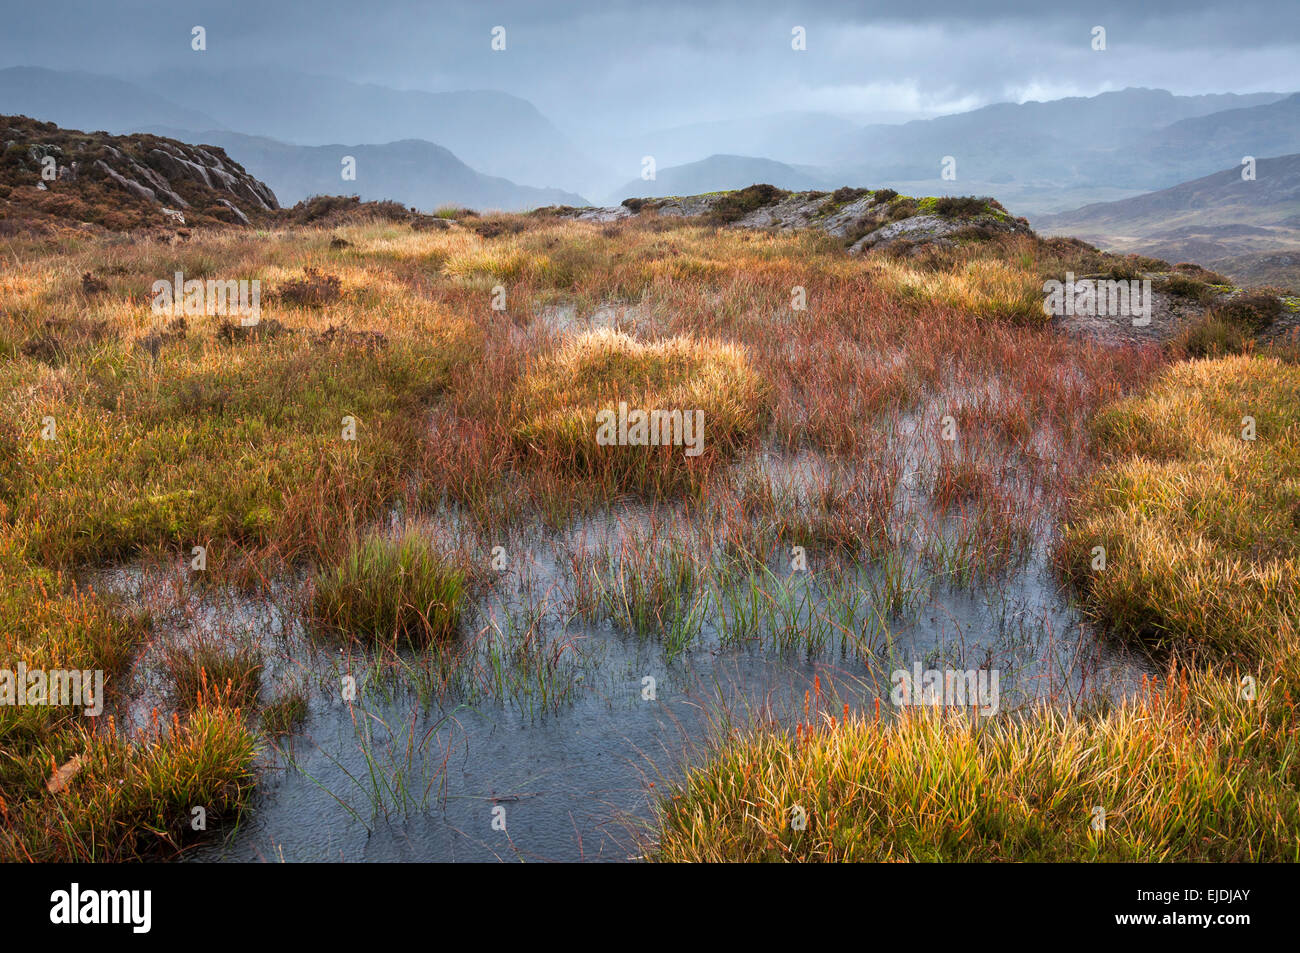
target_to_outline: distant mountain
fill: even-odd
[[[1094,204],[1070,212],[1037,217],[1031,221],[1039,233],[1075,235],[1111,251],[1138,252],[1173,261],[1192,260],[1236,276],[1259,277],[1257,265],[1265,259],[1282,260],[1287,267],[1300,266],[1300,154],[1257,159],[1254,181],[1243,180],[1240,165],[1172,187],[1120,201]],[[1300,278],[1300,267],[1296,267],[1292,281]]]
[[[1300,154],[1300,95],[1279,93],[1178,96],[1161,89],[1131,89],[1046,102],[1004,103],[933,119],[863,126],[829,113],[805,111],[693,124],[576,146],[527,100],[496,91],[432,92],[396,89],[276,69],[228,71],[169,70],[132,83],[100,76],[23,67],[0,71],[0,108],[72,126],[123,133],[144,129],[209,130],[253,137],[232,148],[249,150],[247,158],[288,200],[315,189],[334,194],[349,187],[336,178],[337,157],[326,159],[336,143],[379,143],[369,157],[352,192],[422,205],[444,201],[518,208],[543,203],[573,204],[577,193],[616,201],[626,197],[689,194],[766,182],[790,189],[829,189],[847,183],[920,195],[991,195],[1016,214],[1041,215],[1164,189],[1230,166],[1244,156]],[[638,179],[643,156],[655,157],[657,182]],[[943,180],[940,165],[948,155],[955,161],[956,179]],[[433,181],[421,184],[422,163],[433,169]],[[328,150],[290,154],[287,145]],[[499,181],[475,180],[473,170]],[[432,150],[450,150],[452,161]]]
[[[588,183],[618,181],[617,177],[584,154],[526,99],[491,90],[441,92],[409,91],[281,70],[210,71],[195,69],[160,71],[135,82],[87,73],[18,67],[0,70],[0,112],[24,114],[65,125],[122,134],[153,127],[194,130],[229,130],[301,145],[323,145],[339,142],[385,143],[418,138],[444,146],[475,169],[520,183],[578,191]]]
[[[137,131],[147,126],[157,125],[184,128],[221,128],[221,123],[205,113],[179,105],[175,101],[125,81],[83,72],[68,72],[32,67],[0,68],[0,113],[28,116],[65,127],[122,134]]]
[[[393,200],[428,212],[444,205],[457,205],[480,210],[524,210],[546,205],[588,205],[580,194],[517,185],[507,179],[483,175],[459,160],[451,151],[433,143],[411,139],[375,145],[337,145],[309,146],[293,145],[268,138],[221,131],[194,132],[154,128],[158,132],[190,143],[220,145],[256,176],[269,184],[286,206],[316,194],[357,194],[364,200]],[[356,180],[342,179],[344,156],[355,158]]]
[[[654,156],[662,173],[672,166],[689,166],[717,154],[761,157],[783,163],[830,184],[849,182],[919,194],[994,194],[1009,208],[1030,212],[1058,211],[1085,202],[1137,194],[1210,173],[1244,154],[1271,155],[1300,151],[1297,98],[1280,92],[1178,96],[1164,90],[1131,88],[1088,97],[1071,97],[1047,102],[1001,103],[963,113],[903,123],[860,126],[828,113],[804,112],[681,126],[607,143],[600,156],[635,174],[643,155]],[[941,162],[946,155],[956,159],[956,180],[941,179]],[[717,180],[727,187],[774,179],[761,175]]]
[[[145,79],[147,86],[162,95],[213,116],[218,122],[199,127],[187,123],[186,128],[224,128],[301,145],[322,145],[339,142],[387,143],[419,138],[443,146],[475,169],[520,183],[578,191],[601,176],[601,170],[526,99],[491,90],[443,92],[403,90],[281,70],[257,69],[222,72],[189,69],[160,72]]]
[[[623,170],[623,179],[638,172],[643,156],[652,155],[660,167],[681,165],[719,154],[759,156],[790,164],[818,164],[826,159],[828,148],[862,127],[853,121],[823,112],[783,112],[755,117],[695,123],[618,138],[598,146],[605,164]]]
[[[1000,183],[1021,188],[1037,186],[1149,189],[1166,187],[1184,179],[1189,164],[1201,175],[1222,167],[1223,157],[1211,161],[1204,151],[1180,160],[1158,147],[1162,130],[1177,122],[1203,117],[1204,128],[1212,129],[1230,113],[1266,106],[1285,98],[1283,93],[1176,96],[1164,90],[1128,89],[1087,97],[1071,97],[1053,101],[997,104],[964,113],[902,124],[868,126],[842,140],[828,160],[841,179],[869,182],[939,180],[944,156],[955,158],[957,180]],[[1248,140],[1224,126],[1223,138],[1252,155]]]
[[[705,159],[683,165],[657,169],[654,180],[633,179],[606,198],[607,204],[616,205],[625,198],[682,196],[742,188],[757,183],[766,183],[792,191],[834,188],[815,170],[803,169],[768,159],[735,155],[712,155]]]
[[[1217,112],[1204,116],[1181,120],[1162,129],[1140,148],[1144,157],[1184,179],[1205,173],[1207,164],[1214,169],[1238,162],[1245,156],[1281,156],[1300,152],[1300,93],[1272,103]]]

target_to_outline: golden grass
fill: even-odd
[[[823,713],[798,724],[794,736],[773,727],[754,727],[718,740],[713,750],[660,804],[659,829],[649,856],[661,860],[1036,860],[1215,861],[1300,860],[1300,725],[1293,699],[1300,688],[1300,592],[1295,581],[1300,531],[1300,368],[1269,359],[1240,357],[1178,364],[1168,369],[1146,393],[1108,407],[1095,420],[1098,449],[1109,460],[1087,483],[1062,545],[1062,561],[1081,585],[1095,619],[1119,635],[1155,644],[1175,658],[1170,678],[1113,708],[1085,712],[1041,707],[976,723],[965,713],[908,712],[886,721],[849,713]],[[790,824],[796,807],[808,816],[801,831]],[[1105,568],[1093,564],[1095,546],[1105,547]],[[1247,417],[1253,418],[1254,439],[1242,439]],[[1105,828],[1093,827],[1097,810],[1104,812]]]
[[[1042,269],[1071,251],[1027,242],[953,249],[941,261],[854,260],[826,235],[741,232],[649,219],[615,226],[501,215],[477,226],[423,231],[382,223],[262,231],[195,231],[189,241],[55,239],[6,241],[0,271],[0,642],[7,658],[50,667],[105,668],[113,678],[129,660],[149,620],[131,618],[109,599],[74,590],[70,570],[151,554],[183,558],[196,543],[208,546],[208,578],[261,583],[299,565],[319,572],[346,560],[348,543],[394,511],[459,507],[485,536],[539,516],[561,524],[584,506],[609,505],[630,489],[674,505],[713,504],[726,513],[719,537],[795,536],[846,551],[863,532],[884,545],[899,458],[884,436],[913,413],[920,446],[942,413],[960,417],[963,436],[954,469],[1004,456],[1023,470],[1048,512],[1081,459],[1088,415],[1146,378],[1156,358],[1059,339],[1020,319]],[[13,858],[118,858],[181,845],[177,826],[200,797],[229,815],[247,797],[253,731],[228,700],[198,705],[163,732],[132,741],[57,708],[0,710],[0,808],[8,817],[0,853]],[[873,490],[823,507],[754,514],[726,484],[731,461],[757,447],[812,449],[870,477]],[[148,308],[151,284],[179,270],[189,278],[262,280],[263,333],[237,338],[219,318],[197,317],[172,336]],[[681,447],[596,447],[594,413],[622,401],[639,408],[705,411],[704,455],[686,459]],[[580,322],[602,305],[626,307],[633,332],[558,333],[538,317],[555,304],[572,306]],[[339,279],[338,300],[298,307],[276,295],[310,268]],[[63,797],[44,793],[51,771],[79,753],[90,760]],[[978,527],[995,538],[1021,514],[997,508],[997,487],[981,493],[989,518]],[[507,312],[492,311],[489,296],[499,282],[507,287]],[[632,592],[629,616],[664,596]],[[357,420],[357,440],[342,440],[343,416]],[[54,418],[57,440],[40,438],[44,417]],[[794,287],[806,291],[807,310],[791,308]],[[98,293],[82,287],[86,271],[107,287]],[[973,399],[996,380],[997,401]]]
[[[664,861],[1228,861],[1300,859],[1300,801],[1296,795],[1294,722],[1279,723],[1263,706],[1223,697],[1187,698],[1188,681],[1176,679],[1164,694],[1149,692],[1102,717],[1086,718],[1047,708],[977,724],[968,713],[921,708],[886,722],[867,714],[823,713],[798,726],[795,735],[770,729],[743,736],[724,745],[660,803],[660,829],[649,859]],[[1200,724],[1200,714],[1216,713],[1214,726]],[[807,818],[799,830],[796,811]]]
[[[904,260],[882,257],[871,260],[869,267],[876,278],[893,294],[929,305],[941,303],[981,317],[996,319],[1017,319],[1040,324],[1046,321],[1042,308],[1042,284],[1036,274],[1013,262],[986,258],[974,258],[937,271],[924,268]]]
[[[216,692],[183,722],[177,716],[170,725],[155,724],[143,737],[131,740],[107,730],[92,732],[79,725],[30,752],[27,764],[28,792],[17,802],[0,801],[5,823],[0,826],[0,860],[121,862],[176,854],[201,836],[192,824],[200,807],[206,831],[234,821],[252,789],[256,739],[236,708],[230,708]],[[45,777],[75,757],[77,770],[63,791],[47,792]]]
[[[394,642],[401,638],[422,643],[437,642],[455,637],[465,595],[465,573],[431,550],[430,541],[413,532],[396,539],[372,535],[352,545],[339,564],[318,575],[311,611],[320,623],[350,636],[372,640]]]
[[[731,457],[744,443],[763,428],[767,415],[767,388],[742,347],[733,343],[680,336],[646,343],[614,330],[600,329],[569,338],[521,378],[517,393],[516,440],[527,456],[550,468],[586,475],[609,474],[617,488],[670,490],[678,477],[687,478]],[[703,412],[702,454],[687,457],[683,446],[603,446],[597,443],[597,414],[618,410],[620,403],[641,411]]]
[[[1095,421],[1099,448],[1112,461],[1084,487],[1075,518],[1067,529],[1063,557],[1086,594],[1093,612],[1117,633],[1168,648],[1191,648],[1230,658],[1265,658],[1300,640],[1300,383],[1300,367],[1264,357],[1231,357],[1176,364],[1145,394],[1108,408]],[[1105,547],[1105,570],[1093,569],[1093,549]]]

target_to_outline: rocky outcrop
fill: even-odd
[[[234,196],[243,198],[264,210],[270,210],[278,207],[275,196],[267,186],[245,174],[237,174],[225,167],[221,159],[201,147],[183,146],[179,148],[165,144],[150,150],[148,158],[151,164],[165,171],[170,178],[199,183],[209,189],[227,192]],[[181,148],[189,150],[193,157],[183,154]]]
[[[842,240],[853,254],[902,245],[953,244],[962,240],[988,238],[998,234],[1031,233],[1026,220],[1012,217],[996,200],[989,198],[914,198],[891,191],[845,188],[832,192],[790,192],[764,184],[739,190],[683,197],[628,199],[620,207],[540,210],[584,221],[609,222],[638,215],[702,219],[704,223],[727,227],[787,230],[815,228]]]
[[[881,225],[857,240],[849,250],[854,253],[859,253],[878,247],[888,247],[901,241],[917,244],[947,242],[963,233],[972,234],[972,229],[986,229],[1010,231],[1019,230],[1013,226],[1003,229],[998,228],[999,223],[990,216],[981,216],[971,220],[947,218],[934,214],[916,214],[900,220]]]
[[[119,136],[68,130],[24,117],[0,116],[0,201],[0,218],[69,218],[118,230],[158,225],[168,227],[216,224],[250,225],[259,216],[280,208],[273,192],[218,147],[190,145],[162,137],[143,134]]]
[[[158,198],[154,191],[120,174],[102,160],[96,160],[95,167],[121,188],[144,200],[156,202]],[[172,197],[173,202],[178,201],[176,197]]]

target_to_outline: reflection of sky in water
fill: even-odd
[[[999,669],[1002,711],[1030,701],[1131,692],[1146,665],[1093,638],[1057,589],[1038,545],[1021,569],[973,589],[956,589],[939,580],[922,581],[918,603],[902,617],[877,619],[868,599],[860,603],[854,627],[871,652],[834,638],[814,660],[804,651],[773,648],[771,636],[724,644],[719,635],[717,600],[704,607],[694,647],[670,660],[654,637],[639,638],[602,621],[572,617],[570,556],[578,550],[605,552],[636,541],[648,518],[643,510],[626,509],[621,519],[585,521],[563,535],[511,541],[512,568],[465,619],[467,634],[532,609],[544,640],[573,642],[558,680],[573,687],[567,700],[546,710],[535,696],[422,697],[403,672],[375,676],[374,660],[306,639],[299,622],[302,587],[286,584],[261,601],[218,588],[186,589],[180,578],[123,567],[94,577],[92,583],[150,607],[157,623],[150,643],[139,656],[115,712],[120,721],[140,723],[155,705],[166,711],[165,687],[153,669],[163,640],[182,638],[256,639],[264,653],[263,703],[296,685],[308,688],[309,718],[278,752],[268,746],[252,808],[235,832],[196,851],[195,859],[288,860],[619,860],[634,856],[651,801],[719,728],[773,719],[787,728],[817,673],[828,711],[871,708],[878,693],[888,714],[891,671],[901,668]],[[796,627],[828,614],[825,591],[831,574],[790,574],[777,555],[764,587],[790,586]],[[351,707],[339,699],[340,674],[356,674],[362,699]],[[504,807],[507,833],[491,829],[493,806]],[[875,570],[866,567],[848,578],[870,589]],[[643,677],[654,677],[657,700],[642,699]],[[908,560],[917,580],[927,576],[918,559]],[[419,653],[405,653],[405,664],[419,666]]]

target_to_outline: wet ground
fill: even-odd
[[[869,564],[844,573],[790,572],[778,553],[758,575],[783,608],[752,625],[738,625],[735,591],[729,602],[715,579],[687,599],[687,648],[669,644],[654,632],[635,633],[614,613],[582,609],[574,556],[594,553],[603,561],[646,545],[648,514],[628,509],[557,534],[540,530],[512,544],[510,568],[482,594],[461,628],[472,649],[453,673],[429,651],[367,652],[315,636],[301,623],[306,580],[284,580],[268,596],[250,597],[225,588],[189,584],[185,569],[125,567],[98,574],[88,582],[149,610],[156,621],[151,641],[139,655],[114,714],[122,725],[140,724],[170,704],[158,661],[169,643],[213,637],[256,645],[263,661],[261,704],[298,692],[307,698],[307,717],[292,733],[266,745],[252,805],[240,821],[190,856],[195,860],[348,861],[445,860],[628,860],[643,853],[654,801],[718,731],[763,720],[790,726],[817,677],[823,710],[880,708],[889,717],[890,672],[913,668],[999,669],[1001,711],[1044,697],[1058,702],[1131,693],[1149,664],[1096,640],[1058,589],[1039,546],[1012,573],[962,587],[926,571],[920,559],[893,573],[911,595],[886,611],[876,598],[883,569]],[[802,642],[800,636],[833,618],[850,634]],[[356,698],[345,699],[345,675],[356,680]]]

